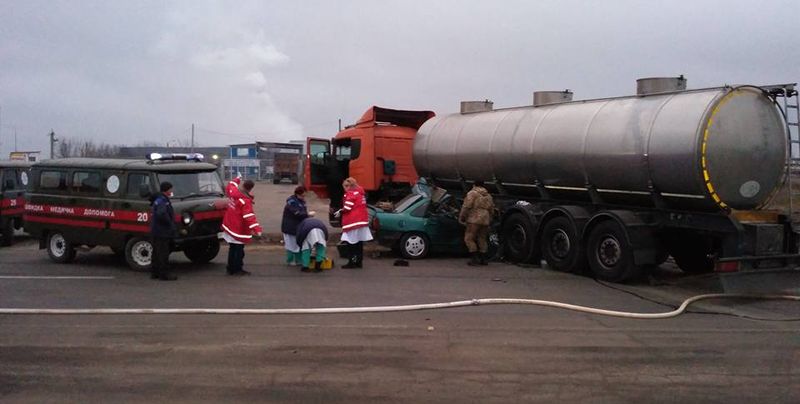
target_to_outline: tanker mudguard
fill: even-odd
[[[508,217],[515,213],[521,213],[527,217],[536,230],[540,222],[539,219],[542,216],[543,212],[538,204],[534,204],[524,200],[518,200],[503,208],[500,222],[502,226],[506,221]]]
[[[558,206],[548,210],[541,220],[545,222],[551,218],[557,216],[564,216],[568,218],[573,225],[579,237],[583,234],[585,228],[585,224],[591,216],[588,210],[584,207],[572,205],[565,205],[561,206]]]

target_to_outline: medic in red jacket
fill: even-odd
[[[361,186],[356,185],[349,187],[344,196],[344,201],[342,211],[342,231],[348,231],[369,225],[369,219],[365,193]]]
[[[254,234],[262,234],[262,228],[258,222],[255,214],[253,210],[253,198],[249,193],[241,191],[239,185],[242,179],[236,178],[229,182],[226,188],[226,193],[229,199],[228,207],[223,220],[222,229],[229,235],[239,242],[245,244],[250,242]]]

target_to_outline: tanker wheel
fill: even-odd
[[[561,216],[548,220],[545,224],[542,233],[542,256],[550,267],[559,271],[577,273],[585,272],[586,266],[586,256],[583,249],[575,228],[572,224],[566,217]]]
[[[537,251],[533,226],[529,219],[523,213],[512,213],[503,224],[501,232],[502,238],[502,244],[504,257],[509,261],[516,263],[525,263],[534,261]]]
[[[633,250],[627,239],[627,235],[624,229],[617,223],[613,221],[605,221],[594,227],[589,233],[587,244],[587,258],[590,269],[597,279],[613,282],[622,282],[638,276],[642,273],[643,268],[634,264]]]

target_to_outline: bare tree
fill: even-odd
[[[58,146],[58,155],[63,158],[70,157],[96,157],[105,158],[116,157],[119,153],[120,146],[116,145],[103,143],[97,144],[92,140],[84,139],[62,138]]]

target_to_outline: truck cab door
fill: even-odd
[[[329,198],[329,192],[328,188],[330,163],[333,158],[331,151],[331,141],[327,139],[311,138],[307,138],[306,151],[306,155],[304,171],[304,186],[309,190],[315,193],[319,198],[324,199]]]

